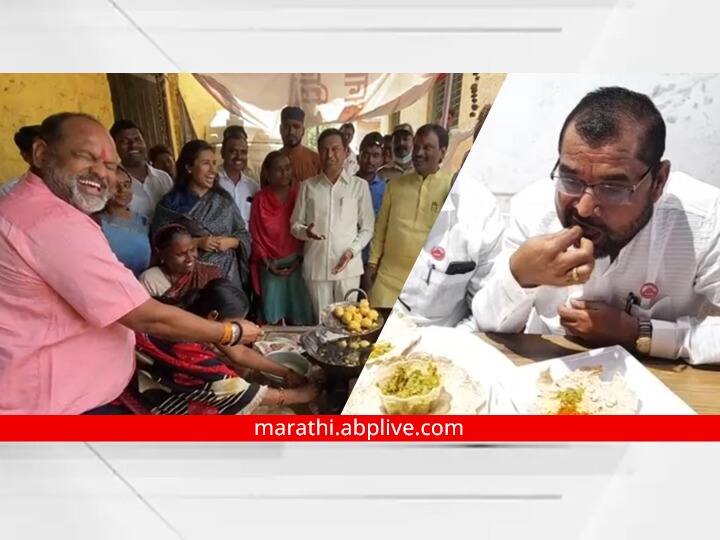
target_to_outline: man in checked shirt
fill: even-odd
[[[473,300],[473,315],[478,328],[483,331],[569,334],[596,346],[619,344],[631,351],[698,364],[720,362],[720,246],[720,190],[680,172],[671,172],[671,162],[664,158],[666,128],[661,115],[649,97],[620,87],[601,88],[586,95],[567,117],[559,136],[559,156],[548,179],[535,183],[514,197],[502,251],[487,282]]]

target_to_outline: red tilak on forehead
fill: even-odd
[[[102,161],[107,162],[119,162],[120,161],[117,155],[115,148],[111,146],[102,144],[100,147],[99,157]]]

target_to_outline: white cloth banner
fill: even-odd
[[[328,123],[351,122],[383,116],[407,107],[429,92],[438,74],[343,73],[281,73],[277,74],[194,74],[198,80],[229,112],[242,118],[247,125],[254,126],[268,132],[276,132],[280,122],[279,110],[288,105],[300,106],[306,113],[305,123],[307,127]]]

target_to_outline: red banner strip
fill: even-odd
[[[98,416],[0,416],[0,441],[189,441],[364,442],[509,442],[690,441],[720,441],[720,416],[487,416]]]

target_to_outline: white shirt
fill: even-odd
[[[344,170],[351,176],[356,175],[359,170],[359,166],[357,158],[357,154],[351,149],[348,149],[348,154],[344,163]]]
[[[131,174],[133,193],[133,198],[129,208],[132,211],[147,218],[149,222],[151,221],[156,207],[159,202],[173,187],[173,181],[169,175],[164,171],[155,168],[147,164],[147,175],[143,181],[139,180]]]
[[[363,274],[361,251],[370,241],[373,235],[375,219],[368,182],[358,177],[349,175],[343,171],[339,179],[333,185],[323,173],[302,182],[291,220],[291,233],[297,238],[304,241],[304,251],[303,274],[306,279],[317,281],[331,281],[342,280],[359,276]],[[332,269],[336,266],[344,252],[348,249],[352,250],[354,256],[342,272],[332,275]],[[314,223],[313,230],[318,236],[325,236],[325,240],[310,240],[307,235],[307,226]]]
[[[20,180],[24,177],[25,173],[24,174],[13,178],[4,183],[0,187],[0,198],[4,197],[8,193],[15,187]]]
[[[597,261],[589,281],[583,285],[559,288],[547,286],[524,289],[516,282],[509,268],[509,256],[527,239],[541,234],[559,232],[562,228],[554,208],[555,188],[550,179],[535,183],[514,197],[511,203],[511,222],[505,236],[503,253],[498,258],[488,282],[473,299],[472,309],[478,328],[483,331],[520,332],[564,334],[556,309],[573,298],[601,301],[624,310],[628,294],[632,291],[642,302],[633,308],[632,315],[650,317],[653,327],[651,355],[666,358],[682,358],[693,364],[720,363],[720,316],[720,298],[720,190],[682,173],[671,173],[664,193],[655,205],[652,219],[621,251],[613,263],[606,257]],[[647,294],[646,284],[654,284],[658,290],[654,298]]]
[[[428,236],[426,243],[408,277],[395,308],[403,311],[417,325],[455,326],[470,317],[472,299],[484,283],[491,271],[493,261],[501,249],[504,225],[494,196],[479,179],[462,176],[453,187]],[[465,266],[460,273],[447,274],[448,267],[453,263]]]
[[[218,184],[232,196],[239,209],[248,230],[251,210],[251,202],[247,200],[253,198],[260,189],[258,181],[242,173],[240,179],[236,184],[228,175],[224,168],[221,165],[218,175]]]

